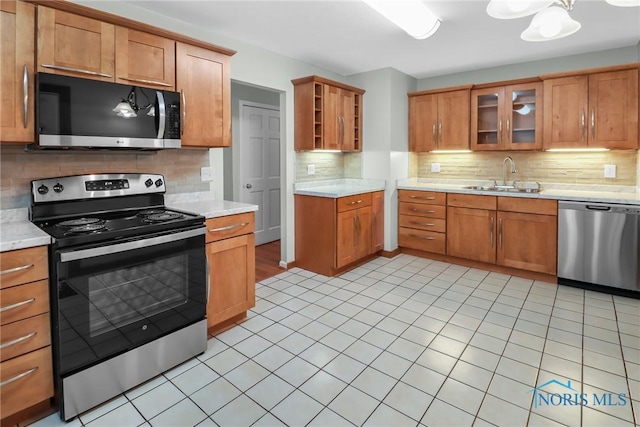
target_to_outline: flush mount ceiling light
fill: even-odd
[[[524,17],[535,13],[553,4],[555,0],[491,0],[487,8],[487,13],[494,18],[503,19],[510,19]]]
[[[439,27],[441,22],[426,6],[421,0],[362,0],[368,5],[396,25],[402,29],[411,36],[417,39],[425,39],[433,35]]]
[[[606,2],[614,6],[625,7],[629,7],[640,6],[640,0],[606,0]]]

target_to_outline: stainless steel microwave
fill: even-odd
[[[156,150],[160,149],[181,147],[180,93],[176,92],[46,73],[37,73],[36,114],[36,125],[39,148],[83,148]]]

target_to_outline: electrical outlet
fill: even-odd
[[[201,181],[204,182],[209,182],[213,180],[213,171],[211,167],[201,167]]]
[[[431,172],[438,173],[440,173],[440,163],[431,163]]]
[[[310,165],[307,166],[307,174],[310,175],[315,175],[315,165],[310,164]]]
[[[616,165],[604,165],[604,177],[607,178],[616,178]]]

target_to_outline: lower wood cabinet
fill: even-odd
[[[351,265],[381,250],[384,245],[384,191],[335,198],[303,195],[295,195],[296,266],[327,276],[333,276],[343,271]]]
[[[225,326],[227,322],[238,320],[246,316],[246,311],[255,306],[255,239],[254,234],[255,214],[251,212],[210,219],[206,221],[207,231],[206,244],[209,269],[209,296],[207,308],[207,325],[210,330]]]
[[[399,200],[399,246],[440,254],[446,254],[446,193],[406,190],[399,190],[398,196]]]

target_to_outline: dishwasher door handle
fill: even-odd
[[[586,209],[590,210],[601,211],[609,211],[611,210],[611,206],[607,206],[589,205],[585,205]]]

